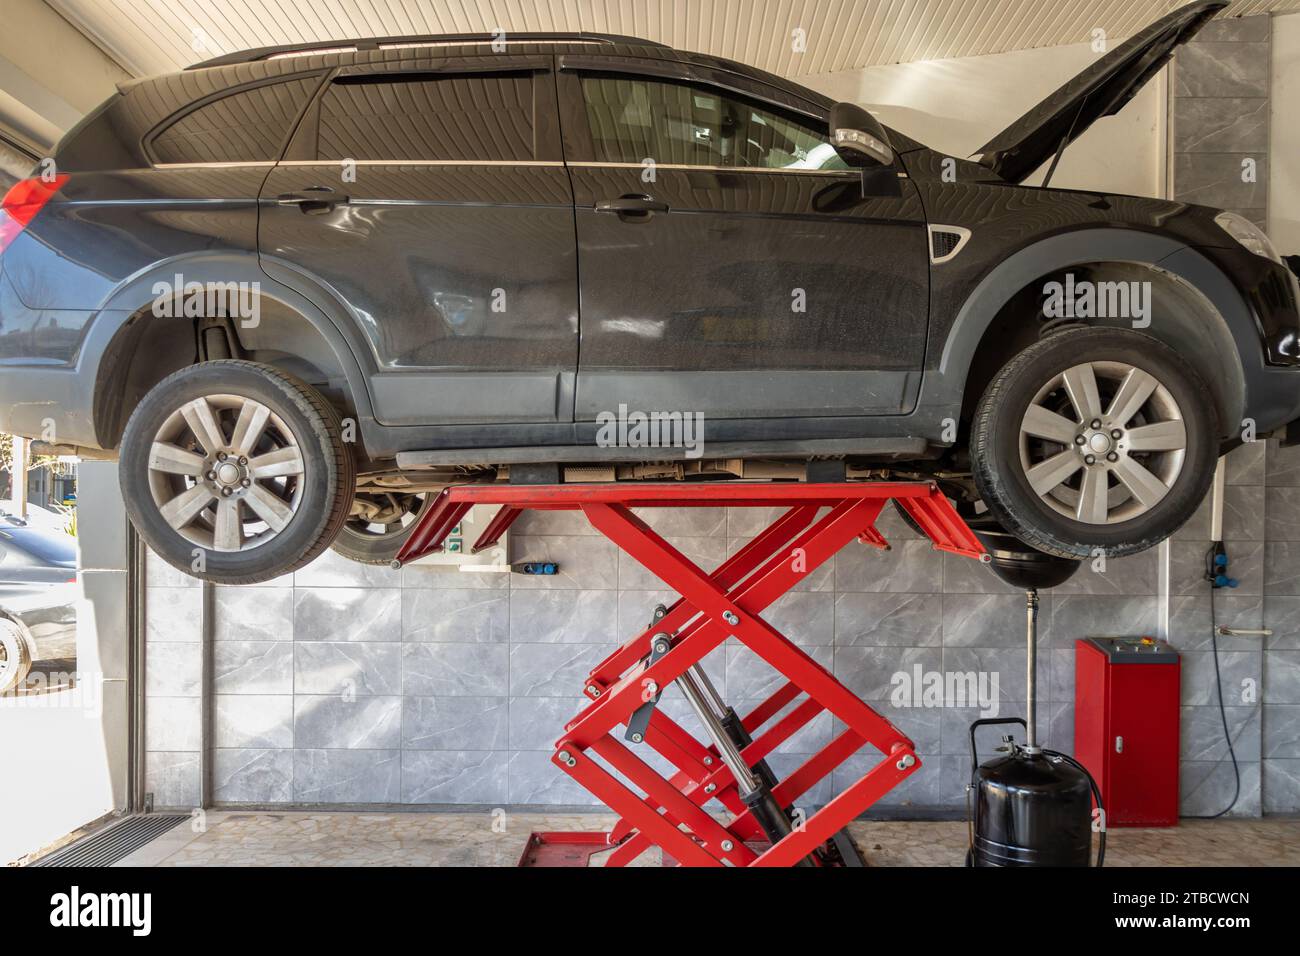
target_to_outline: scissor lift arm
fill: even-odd
[[[618,648],[590,673],[582,689],[590,701],[563,729],[551,758],[555,765],[617,813],[621,819],[607,835],[574,834],[566,841],[585,849],[569,858],[581,863],[590,853],[614,848],[605,865],[626,865],[654,845],[682,865],[785,866],[835,863],[834,837],[849,823],[920,766],[913,742],[762,617],[764,611],[855,539],[871,547],[890,547],[875,525],[884,505],[893,499],[941,550],[983,560],[985,549],[935,485],[927,483],[846,482],[830,484],[762,483],[550,485],[473,485],[448,488],[424,516],[399,555],[402,564],[436,551],[473,504],[501,505],[474,548],[492,547],[520,514],[529,509],[582,511],[597,530],[680,595],[673,605],[656,609],[651,625]],[[731,507],[784,509],[766,529],[710,574],[689,560],[634,513],[634,508]],[[700,662],[732,635],[786,678],[773,694],[742,718],[726,705],[711,684]],[[769,768],[767,757],[825,710],[844,727],[829,743],[781,781]],[[808,817],[797,809],[797,801],[867,743],[883,755],[875,766]],[[657,706],[662,690],[675,683],[687,699],[708,739],[699,740]],[[637,753],[647,747],[674,769],[664,776]],[[527,856],[544,843],[564,844],[565,834],[535,835]],[[715,799],[727,813],[725,821],[707,807]]]

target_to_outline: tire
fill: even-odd
[[[368,495],[372,499],[391,499],[399,520],[382,531],[377,529],[381,526],[363,519],[349,517],[332,545],[333,551],[361,564],[389,566],[414,531],[419,519],[436,500],[438,495],[432,493],[406,494]]]
[[[892,505],[898,516],[907,527],[919,537],[927,540],[929,536],[921,526],[901,504],[898,500],[893,500]]]
[[[0,694],[8,693],[23,685],[30,671],[32,664],[32,653],[22,629],[12,620],[0,617]]]
[[[343,441],[339,414],[318,392],[300,380],[272,366],[245,361],[223,360],[192,365],[164,379],[143,398],[129,420],[121,445],[120,480],[128,515],[146,543],[168,564],[202,579],[222,584],[255,584],[287,574],[311,562],[331,544],[346,521],[355,487],[355,460]],[[239,433],[246,416],[251,427]]]
[[[1021,352],[995,376],[974,412],[970,445],[976,487],[991,513],[1008,531],[1036,549],[1065,558],[1087,558],[1101,552],[1113,558],[1142,552],[1167,538],[1190,518],[1209,490],[1219,453],[1217,416],[1201,377],[1175,352],[1152,336],[1104,327],[1063,330]],[[1073,466],[1077,469],[1056,485],[1054,476]],[[1150,379],[1156,383],[1148,398],[1138,403]],[[1077,409],[1092,406],[1087,416]],[[1123,390],[1125,402],[1114,402]],[[1061,419],[1076,430],[1067,432]]]

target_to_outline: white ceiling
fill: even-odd
[[[1099,26],[1112,42],[1124,38],[1175,6],[1182,0],[535,0],[177,0],[46,0],[136,76],[172,72],[203,59],[251,47],[299,42],[396,35],[506,31],[589,31],[633,35],[681,48],[726,56],[788,77],[918,60],[980,55],[1087,41]],[[1300,11],[1300,0],[1234,0],[1229,15]],[[794,30],[806,32],[806,52],[794,52]]]

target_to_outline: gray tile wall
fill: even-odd
[[[1261,16],[1214,21],[1177,53],[1171,94],[1174,197],[1179,200],[1233,210],[1266,228],[1267,207],[1271,64],[1271,17]],[[1256,174],[1253,182],[1243,180],[1243,162],[1253,159]]]
[[[1218,637],[1219,663],[1222,677],[1224,712],[1219,711],[1211,617],[1220,624],[1257,629],[1263,627],[1265,477],[1269,443],[1258,442],[1237,448],[1228,458],[1222,535],[1230,558],[1230,574],[1241,582],[1239,588],[1211,593],[1203,577],[1211,530],[1209,500],[1169,544],[1170,637],[1182,653],[1181,772],[1181,811],[1188,815],[1216,814],[1231,803],[1237,782],[1224,738],[1223,719],[1226,715],[1241,776],[1241,791],[1233,815],[1258,815],[1261,811],[1259,690],[1263,663],[1260,637]]]
[[[1262,807],[1265,813],[1300,813],[1300,447],[1287,449],[1270,446],[1266,462],[1263,515],[1265,523],[1263,602],[1263,623],[1275,632],[1262,641],[1261,730],[1261,772]]]
[[[645,625],[654,606],[669,596],[651,576],[571,513],[528,514],[516,524],[511,546],[515,559],[557,559],[563,572],[555,578],[461,574],[426,568],[368,568],[328,555],[294,576],[256,588],[216,588],[214,796],[221,803],[541,804],[587,805],[591,799],[549,763],[561,725],[579,711],[581,679],[620,641]],[[997,677],[1000,715],[1024,713],[1024,598],[975,562],[934,552],[890,513],[880,524],[895,546],[887,555],[853,544],[770,610],[768,619],[917,741],[924,767],[882,802],[894,811],[962,807],[969,766],[967,728],[978,706],[894,706],[896,674],[974,672]],[[1279,630],[1273,640],[1223,639],[1221,650],[1229,717],[1244,776],[1238,813],[1296,808],[1300,784],[1300,484],[1300,454],[1256,443],[1230,455],[1226,535],[1241,588],[1216,599],[1220,621]],[[148,590],[149,780],[158,806],[190,806],[199,798],[199,590],[192,580],[151,559]],[[1065,587],[1043,595],[1040,619],[1040,719],[1049,745],[1069,751],[1073,741],[1073,640],[1091,634],[1152,634],[1159,626],[1159,550],[1083,571]],[[1233,788],[1214,693],[1208,594],[1199,577],[1209,533],[1208,506],[1171,543],[1171,640],[1184,652],[1183,805],[1187,813],[1215,812],[1225,806]],[[753,535],[773,513],[697,509],[645,514],[653,526],[705,567],[714,567]],[[743,712],[777,687],[774,671],[733,640],[706,661],[715,684]],[[781,747],[771,762],[786,774],[829,740],[837,727],[827,714]],[[872,750],[854,758],[809,799],[820,803],[872,765]],[[662,706],[692,729],[683,701],[670,690]]]
[[[1294,544],[1300,496],[1292,493],[1294,451],[1248,445],[1236,454],[1227,495],[1224,534],[1234,558],[1234,572],[1244,585],[1232,594],[1219,593],[1217,621],[1255,629],[1266,624],[1279,630],[1273,639],[1229,638],[1220,641],[1227,718],[1241,770],[1241,806],[1257,813],[1300,809],[1300,783],[1292,720],[1295,693],[1288,686],[1286,648],[1295,647],[1293,609],[1300,544]],[[1267,206],[1272,24],[1268,15],[1215,21],[1177,55],[1171,98],[1174,198],[1229,209],[1267,228]],[[1214,687],[1214,661],[1208,636],[1210,601],[1197,579],[1208,535],[1204,512],[1173,544],[1171,620],[1188,628],[1184,653],[1183,761],[1182,776],[1184,813],[1212,813],[1226,806],[1236,788]],[[1243,163],[1255,161],[1256,182],[1243,181]]]

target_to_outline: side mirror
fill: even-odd
[[[831,141],[840,157],[849,165],[856,168],[867,168],[877,166],[892,166],[894,162],[894,153],[887,134],[880,122],[866,110],[853,103],[838,103],[831,110],[829,120]]]

